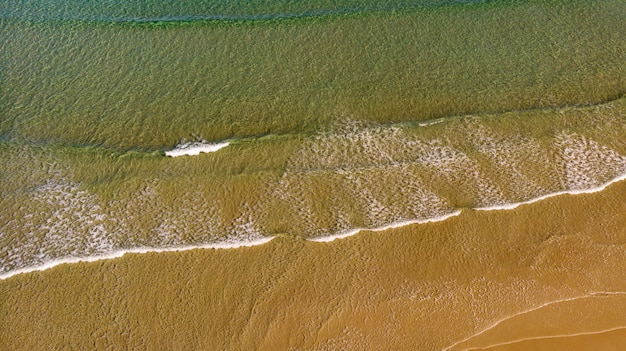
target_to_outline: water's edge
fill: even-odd
[[[231,249],[256,246],[265,244],[273,240],[276,236],[246,241],[227,241],[194,245],[161,248],[155,247],[140,247],[123,250],[117,250],[107,254],[82,257],[68,257],[51,261],[39,266],[27,267],[0,274],[0,280],[4,280],[17,275],[46,270],[64,264],[69,264],[83,262],[92,262],[119,258],[127,254],[155,253],[185,251],[199,249]],[[450,213],[436,217],[417,220],[408,220],[399,222],[389,223],[382,226],[369,228],[357,228],[327,236],[306,239],[311,242],[326,243],[352,236],[362,232],[377,232],[417,224],[415,225],[444,221],[450,218],[458,216],[465,210],[488,211],[511,210],[523,205],[532,204],[546,199],[563,195],[570,195],[589,194],[604,191],[608,186],[626,179],[625,173],[599,186],[592,188],[560,191],[541,196],[521,202],[485,207],[456,210]]]

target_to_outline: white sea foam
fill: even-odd
[[[375,232],[398,228],[410,225],[417,224],[423,224],[427,223],[443,221],[456,216],[460,215],[461,211],[458,210],[451,213],[444,215],[436,217],[426,219],[416,220],[409,220],[396,222],[384,225],[379,227],[369,228],[360,228],[352,229],[348,231],[328,236],[313,238],[308,240],[315,242],[330,242],[335,240],[344,238],[355,235],[363,231],[371,231]]]
[[[142,247],[124,250],[118,250],[106,254],[83,257],[68,257],[50,261],[44,264],[37,266],[19,269],[0,274],[0,280],[4,280],[19,274],[42,271],[55,267],[59,265],[83,262],[91,262],[119,258],[127,254],[159,253],[164,252],[170,252],[185,251],[197,249],[231,249],[261,245],[266,243],[274,239],[274,237],[263,237],[258,239],[247,241],[227,241],[208,244],[161,248],[147,247]]]
[[[527,200],[521,202],[498,205],[476,208],[474,209],[480,211],[503,210],[511,210],[523,205],[535,203],[543,200],[557,196],[564,195],[571,195],[588,194],[602,191],[612,184],[622,180],[626,180],[626,173],[625,173],[599,186],[591,188],[585,189],[566,190],[552,193]]]
[[[19,274],[46,270],[62,264],[76,263],[81,262],[92,262],[102,260],[118,258],[128,253],[145,253],[152,252],[156,253],[165,252],[184,251],[196,249],[231,249],[261,245],[270,242],[275,237],[263,237],[246,241],[227,240],[223,242],[175,247],[158,248],[148,247],[143,247],[116,251],[103,255],[98,255],[83,257],[70,257],[54,260],[38,266],[19,269],[0,274],[0,280],[4,280]],[[356,228],[337,234],[309,239],[309,241],[316,242],[329,242],[339,239],[355,235],[363,231],[374,231],[374,232],[397,228],[415,224],[422,224],[443,221],[459,215],[462,211],[458,210],[445,215],[425,219],[400,221],[377,227],[369,228]],[[626,174],[621,175],[597,187],[587,189],[560,191],[521,202],[487,207],[475,208],[475,210],[485,211],[496,210],[509,210],[514,209],[522,205],[535,203],[548,198],[566,194],[573,195],[594,193],[602,191],[612,184],[626,179]]]
[[[175,157],[187,155],[198,155],[201,153],[208,153],[217,151],[229,145],[229,142],[225,142],[214,144],[207,143],[203,142],[194,142],[192,143],[186,143],[180,144],[175,148],[171,150],[165,152],[165,156]]]
[[[439,119],[429,120],[431,121],[421,122],[417,124],[421,127],[424,127],[437,124],[444,122],[445,122],[446,118],[437,118]]]

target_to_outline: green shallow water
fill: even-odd
[[[68,256],[85,256],[141,246],[156,247],[250,240],[277,235],[311,238],[341,233],[357,227],[376,227],[399,221],[437,217],[457,210],[516,202],[559,191],[595,187],[626,172],[625,128],[626,54],[626,5],[623,1],[525,2],[513,1],[405,9],[366,11],[273,19],[176,21],[150,23],[80,20],[10,16],[1,19],[0,157],[3,167],[0,177],[0,273]],[[169,159],[161,153],[184,140],[218,140],[231,139],[231,145],[214,154]],[[268,7],[245,13],[254,16],[279,10]]]
[[[172,158],[153,153],[132,151],[123,153],[100,147],[74,147],[59,145],[32,146],[9,142],[0,143],[0,159],[5,169],[0,182],[2,186],[0,259],[5,272],[69,256],[85,256],[138,247],[169,247],[226,242],[248,242],[275,235],[313,238],[345,233],[355,228],[374,228],[409,220],[423,220],[447,215],[461,209],[484,207],[524,201],[556,192],[594,188],[626,173],[626,100],[621,99],[594,107],[539,110],[490,115],[467,115],[424,126],[413,124],[382,125],[346,119],[325,131],[309,136],[296,134],[239,140],[214,153]]]
[[[557,2],[520,2],[468,5],[287,20],[235,22],[219,21],[159,24],[98,24],[70,21],[2,21],[2,88],[0,133],[6,138],[36,142],[57,142],[73,145],[100,145],[118,149],[155,149],[175,146],[182,138],[213,140],[276,133],[312,133],[345,118],[378,122],[418,121],[460,114],[599,103],[624,94],[626,53],[625,6],[621,1],[579,2],[564,4]]]
[[[0,3],[0,17],[5,18],[25,19],[30,21],[51,20],[77,20],[107,22],[138,22],[163,20],[170,21],[207,19],[230,20],[256,20],[313,16],[371,11],[397,11],[405,9],[490,1],[470,0],[386,0],[382,1],[366,0],[346,0],[336,1],[320,0],[313,2],[306,2],[286,0],[260,1],[237,0],[231,1],[198,0],[194,1],[174,1],[170,0],[152,1],[135,0],[120,2],[107,2],[88,0],[68,0],[64,1],[54,0],[23,0]]]

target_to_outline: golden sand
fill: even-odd
[[[467,211],[444,222],[415,225],[383,232],[365,233],[329,243],[316,243],[284,236],[261,246],[228,250],[194,250],[185,252],[132,254],[113,260],[57,266],[47,271],[15,276],[0,283],[0,350],[74,349],[133,349],[270,350],[293,349],[326,350],[348,349],[441,350],[458,344],[461,340],[490,336],[476,347],[484,347],[542,335],[530,323],[557,321],[560,327],[545,331],[544,336],[595,332],[624,326],[623,313],[615,313],[624,301],[626,265],[626,183],[620,182],[599,193],[556,197],[508,211]],[[523,341],[540,347],[564,339],[546,338]],[[606,332],[608,343],[624,340],[624,332]],[[601,344],[604,333],[566,340],[590,339]],[[522,324],[524,317],[533,319]]]

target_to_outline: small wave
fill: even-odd
[[[481,211],[504,210],[511,210],[523,205],[535,203],[546,199],[562,195],[572,195],[587,194],[594,193],[602,191],[612,184],[619,181],[626,180],[626,173],[621,175],[599,186],[591,188],[585,189],[567,190],[556,192],[541,196],[525,201],[513,203],[498,205],[484,207],[474,208],[474,210]]]
[[[340,239],[355,235],[363,231],[369,231],[376,232],[388,230],[402,227],[414,224],[423,224],[427,223],[443,221],[461,214],[460,209],[451,213],[436,217],[426,219],[418,220],[409,220],[396,222],[373,228],[356,228],[345,232],[327,236],[320,237],[309,239],[309,241],[316,242],[331,242],[337,239]]]
[[[22,268],[0,274],[0,280],[4,280],[20,274],[42,271],[55,267],[62,264],[67,264],[83,262],[91,262],[119,258],[128,253],[135,253],[139,254],[152,252],[156,253],[165,252],[185,251],[197,249],[232,249],[262,245],[272,241],[275,237],[261,237],[259,238],[243,241],[231,240],[221,242],[205,244],[163,248],[145,247],[114,251],[108,254],[83,257],[68,257],[51,261],[39,266]],[[444,221],[450,218],[460,215],[462,211],[458,210],[444,215],[425,219],[400,221],[373,228],[357,228],[333,235],[307,239],[312,242],[330,242],[355,235],[363,231],[371,231],[375,232],[402,227],[415,224],[421,224]],[[485,211],[512,210],[522,205],[531,204],[549,198],[562,195],[567,195],[588,194],[602,191],[612,184],[626,179],[626,174],[622,174],[600,186],[588,189],[565,191],[557,192],[539,197],[526,201],[517,203],[486,207],[474,208],[474,210]]]
[[[198,155],[201,153],[207,153],[214,152],[226,147],[231,143],[225,142],[215,144],[200,142],[195,142],[191,143],[186,143],[180,144],[175,148],[171,150],[165,152],[165,156],[174,157],[189,155]]]
[[[183,246],[177,247],[160,248],[150,247],[142,247],[124,250],[117,250],[106,254],[83,257],[68,257],[50,261],[40,266],[28,267],[7,272],[0,275],[0,280],[4,280],[19,274],[29,273],[39,271],[43,271],[57,266],[63,264],[68,264],[84,262],[92,262],[119,258],[127,254],[136,254],[153,253],[170,252],[185,251],[197,249],[231,249],[261,245],[273,240],[276,237],[263,237],[257,239],[246,241],[227,241],[208,244]]]

